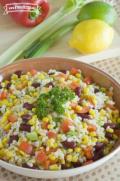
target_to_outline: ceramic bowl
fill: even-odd
[[[106,87],[106,88],[113,87],[114,91],[114,99],[116,103],[116,105],[119,109],[120,111],[120,86],[118,82],[117,82],[111,77],[102,71],[88,64],[86,64],[82,62],[69,59],[61,58],[40,58],[38,59],[33,59],[25,60],[15,64],[9,65],[1,69],[0,68],[0,73],[2,76],[6,78],[13,73],[18,70],[28,71],[33,68],[40,70],[46,71],[50,69],[67,70],[68,70],[74,67],[80,69],[87,76],[91,76],[94,81],[95,82],[101,86]],[[88,165],[76,168],[66,170],[56,171],[37,170],[24,168],[13,165],[1,160],[0,161],[0,166],[5,168],[11,171],[22,175],[27,176],[38,178],[60,178],[74,176],[80,174],[82,174],[96,168],[96,167],[100,166],[111,158],[117,153],[120,151],[120,140],[119,140],[114,147],[112,152],[106,156]]]

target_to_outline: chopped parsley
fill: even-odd
[[[75,95],[75,93],[71,90],[67,88],[63,88],[63,89],[59,87],[55,87],[47,93],[41,94],[38,99],[37,102],[37,107],[36,112],[38,117],[41,119],[51,113],[51,112],[55,112],[59,114],[63,114],[65,111],[64,105],[66,102],[71,100],[74,99]]]

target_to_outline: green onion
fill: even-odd
[[[37,40],[44,36],[53,29],[55,30],[63,19],[71,14],[71,13],[75,12],[78,8],[80,8],[82,3],[86,1],[82,0],[67,0],[65,4],[55,13],[42,23],[34,28],[12,46],[1,55],[0,67],[11,63],[17,59],[18,59],[18,57],[24,56],[23,53],[25,50],[29,49],[29,48],[33,42],[34,43]]]
[[[34,48],[32,48],[27,52],[24,54],[24,58],[37,57],[39,57],[43,55],[55,42],[61,38],[66,34],[71,31],[74,27],[76,23],[72,23],[72,24],[65,25],[57,30],[56,32],[52,33],[49,37],[42,41],[37,43],[37,45],[36,43],[34,47],[33,45]]]

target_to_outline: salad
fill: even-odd
[[[0,89],[0,159],[15,165],[32,169],[49,170],[59,170],[73,168],[89,164],[103,157],[111,152],[120,135],[120,120],[119,111],[116,107],[113,98],[113,88],[107,89],[95,84],[91,77],[84,76],[82,72],[75,68],[70,69],[72,70],[49,70],[48,72],[40,71],[33,69],[27,72],[23,72],[20,70],[14,73],[6,79],[1,78]]]

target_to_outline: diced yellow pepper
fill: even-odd
[[[60,166],[56,164],[52,164],[54,165],[50,165],[49,168],[51,170],[60,170]]]

